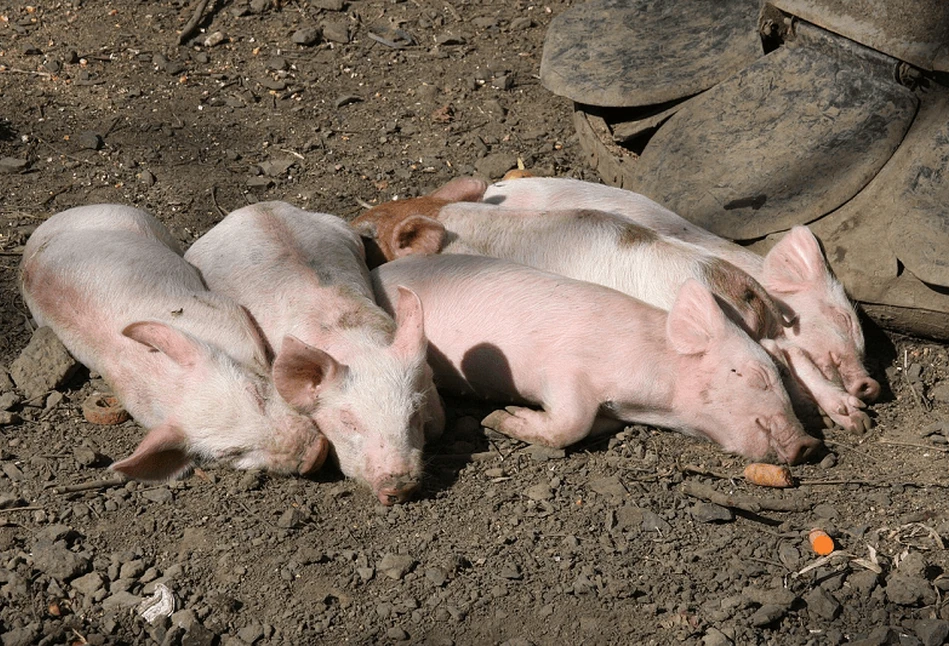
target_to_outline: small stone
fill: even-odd
[[[23,400],[13,391],[3,392],[0,396],[0,410],[4,410],[6,411],[11,409]]]
[[[797,598],[793,592],[785,588],[778,588],[764,589],[752,586],[748,586],[742,590],[741,596],[745,599],[754,604],[762,606],[774,606],[782,608],[786,611],[790,610]]]
[[[274,56],[268,59],[265,64],[265,68],[272,71],[283,71],[289,69],[289,64],[286,58]]]
[[[58,580],[68,581],[87,572],[91,568],[89,559],[72,552],[60,541],[52,543],[45,540],[38,540],[33,550],[34,567],[39,570]]]
[[[949,381],[940,381],[932,387],[929,393],[934,400],[940,403],[949,403]]]
[[[343,44],[349,43],[351,39],[349,28],[346,22],[338,21],[328,21],[323,23],[322,28],[322,33],[325,40]]]
[[[124,610],[138,606],[141,602],[142,598],[127,591],[119,591],[103,600],[102,604],[102,608],[105,613]]]
[[[306,517],[306,516],[300,508],[296,507],[290,507],[280,517],[277,522],[277,526],[286,529],[295,529],[301,527]]]
[[[292,167],[296,164],[297,160],[290,158],[284,158],[280,159],[273,159],[265,161],[259,164],[259,167],[264,174],[271,177],[280,177],[286,175],[291,167]]]
[[[2,157],[0,160],[0,174],[8,174],[19,173],[27,169],[29,165],[28,160],[10,157]]]
[[[482,158],[475,161],[475,169],[482,175],[490,179],[497,179],[501,177],[509,170],[516,167],[517,163],[517,157],[510,153],[502,152],[497,153],[491,153]]]
[[[905,606],[929,605],[935,602],[935,594],[929,582],[924,577],[904,574],[900,572],[895,572],[888,577],[885,590],[887,599],[893,603]]]
[[[238,632],[238,637],[248,644],[253,644],[264,636],[264,632],[262,626],[256,623],[251,624],[246,626]]]
[[[174,497],[172,491],[167,486],[163,486],[152,489],[148,489],[141,492],[141,496],[147,500],[159,504],[172,502]]]
[[[409,555],[387,553],[376,566],[376,570],[381,572],[390,578],[398,580],[403,578],[416,565],[416,561]]]
[[[755,627],[764,627],[777,621],[785,615],[787,610],[785,607],[776,605],[763,605],[751,616],[751,624]]]
[[[847,583],[852,590],[859,596],[864,597],[869,597],[877,585],[879,578],[877,573],[870,570],[861,570],[850,575],[847,579]]]
[[[144,186],[149,187],[153,186],[157,180],[156,176],[148,170],[144,170],[138,174],[138,179]]]
[[[81,148],[91,150],[100,150],[104,144],[102,137],[97,133],[90,131],[84,131],[78,136],[77,141]]]
[[[409,639],[409,636],[407,632],[401,628],[397,627],[393,627],[388,629],[386,634],[388,638],[397,641],[405,641]]]
[[[500,569],[498,573],[500,577],[510,580],[519,580],[523,578],[523,575],[521,569],[517,564],[509,563],[505,563]]]
[[[819,464],[819,468],[826,470],[833,468],[837,463],[837,456],[832,453],[828,453],[821,461]]]
[[[10,509],[26,505],[25,501],[19,496],[13,493],[7,492],[0,492],[0,509]]]
[[[20,416],[16,413],[9,411],[0,411],[0,426],[16,424],[20,423],[22,420]]]
[[[30,646],[36,643],[38,638],[40,625],[34,622],[24,626],[5,631],[2,636],[2,642],[3,646]]]
[[[344,0],[310,0],[310,4],[316,8],[331,11],[341,11],[344,7]]]
[[[716,504],[701,502],[694,505],[690,510],[691,515],[699,522],[708,523],[716,523],[731,522],[734,518],[734,513],[729,509]]]
[[[526,492],[527,497],[533,500],[539,501],[542,500],[550,500],[553,496],[553,492],[548,483],[540,483],[529,488]]]
[[[913,630],[924,646],[940,646],[945,643],[949,634],[949,621],[938,619],[919,619],[913,626]]]
[[[436,567],[426,569],[424,574],[427,580],[429,581],[437,587],[442,587],[447,581],[447,572],[442,568]]]
[[[804,596],[804,600],[807,604],[808,610],[814,613],[819,617],[830,622],[837,617],[841,611],[841,605],[836,598],[822,587],[818,586],[813,589]]]
[[[667,534],[672,531],[671,525],[657,514],[649,510],[644,510],[642,527],[644,531],[650,531],[662,534]]]
[[[625,487],[617,476],[609,476],[592,480],[588,483],[588,487],[593,491],[608,498],[621,499],[626,497],[628,493]]]
[[[710,627],[706,632],[702,639],[703,646],[730,646],[735,642],[715,627]]]
[[[90,597],[103,588],[104,582],[102,575],[97,572],[90,572],[73,580],[70,585],[74,589],[86,597]]]
[[[319,42],[321,35],[319,28],[310,27],[306,27],[296,30],[291,37],[293,43],[303,46],[311,46]]]
[[[27,346],[10,366],[10,375],[22,393],[31,400],[63,385],[79,368],[79,364],[68,352],[50,328],[45,326],[36,330]]]
[[[247,179],[246,183],[249,189],[266,189],[273,185],[273,180],[264,176],[254,176]]]

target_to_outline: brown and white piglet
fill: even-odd
[[[190,467],[193,457],[221,458],[240,468],[261,468],[287,473],[310,473],[321,467],[329,446],[312,421],[286,405],[274,392],[266,346],[249,314],[234,301],[208,291],[197,272],[172,248],[174,238],[149,214],[128,206],[98,205],[75,208],[56,214],[39,226],[29,240],[23,254],[21,285],[25,301],[38,324],[50,326],[75,358],[107,380],[121,402],[135,420],[150,430],[133,454],[113,464],[112,468],[137,480],[155,481],[175,477]]]
[[[446,392],[517,404],[488,416],[485,424],[517,439],[562,448],[610,426],[609,420],[652,424],[710,438],[729,450],[757,460],[771,454],[788,463],[801,461],[821,444],[802,430],[770,356],[725,316],[709,291],[693,279],[683,284],[669,313],[611,289],[489,257],[464,255],[438,255],[401,258],[373,270],[377,298],[388,307],[397,302],[400,286],[411,288],[422,301],[436,384]]]
[[[879,395],[880,385],[867,372],[864,366],[865,340],[856,312],[843,287],[830,271],[817,240],[807,227],[793,227],[764,257],[701,228],[644,196],[627,190],[566,178],[523,178],[499,182],[487,188],[483,201],[509,208],[543,209],[577,207],[608,211],[661,233],[704,247],[715,255],[734,264],[758,280],[786,312],[786,324],[781,347],[798,349],[791,358],[792,369],[802,374],[821,374],[828,381],[841,384],[848,393],[870,403]],[[816,389],[827,385],[815,384]]]
[[[421,484],[424,439],[441,434],[445,416],[427,364],[422,308],[416,294],[404,289],[394,298],[393,319],[374,302],[361,241],[342,219],[328,214],[307,212],[280,201],[247,206],[230,214],[192,245],[184,257],[199,268],[209,287],[238,301],[251,311],[275,351],[275,384],[281,396],[297,410],[311,417],[329,440],[342,473],[368,484],[383,504],[404,503]]]

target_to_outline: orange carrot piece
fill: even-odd
[[[744,476],[747,481],[753,484],[761,486],[781,488],[791,487],[794,483],[792,474],[787,466],[764,463],[749,463],[744,470]]]
[[[834,551],[835,547],[834,540],[825,532],[818,528],[810,530],[808,537],[809,542],[814,552],[822,556],[830,554]]]

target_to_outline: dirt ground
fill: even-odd
[[[144,432],[132,422],[113,428],[85,423],[79,407],[99,384],[82,370],[57,391],[25,400],[0,373],[5,425],[0,426],[0,629],[3,646],[34,644],[503,644],[510,646],[557,644],[942,644],[949,632],[946,490],[949,425],[949,356],[944,345],[884,333],[869,325],[868,364],[885,393],[871,409],[875,427],[862,437],[828,429],[826,457],[792,469],[800,484],[788,490],[763,490],[742,482],[743,460],[697,440],[642,426],[564,451],[538,450],[483,431],[477,421],[485,411],[451,401],[448,433],[428,451],[425,486],[417,501],[383,508],[367,490],[328,469],[314,480],[240,472],[207,463],[185,480],[157,487],[115,482],[105,466],[130,452]],[[22,246],[33,229],[50,214],[73,206],[103,202],[129,203],[152,212],[187,246],[230,210],[271,198],[351,219],[367,204],[427,191],[460,174],[496,179],[519,162],[542,173],[597,179],[586,166],[570,120],[571,104],[545,91],[537,77],[546,25],[569,1],[265,0],[213,2],[194,37],[181,46],[177,36],[195,10],[192,1],[68,1],[0,4],[0,363],[9,368],[30,340],[29,316],[15,286]],[[837,540],[838,552],[821,559],[809,548],[807,533],[821,526]],[[146,621],[145,605],[171,598],[174,612]]]

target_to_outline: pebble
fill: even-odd
[[[621,482],[617,476],[609,476],[604,478],[600,478],[592,480],[588,483],[588,487],[593,491],[608,498],[619,499],[624,499],[627,495],[627,491],[625,487]]]
[[[104,580],[101,574],[93,571],[88,573],[73,580],[70,585],[73,589],[88,597],[92,597],[95,593],[103,588],[104,584]]]
[[[63,385],[79,368],[79,364],[68,352],[50,328],[45,326],[36,330],[27,346],[10,366],[10,376],[27,399],[31,400]]]
[[[321,33],[319,29],[314,27],[307,27],[299,29],[292,34],[291,39],[293,43],[303,46],[311,46],[318,43],[321,38]]]
[[[564,459],[566,455],[565,449],[559,449],[537,445],[530,445],[523,451],[529,455],[534,462],[545,462],[551,460],[555,460]]]
[[[940,646],[945,643],[949,635],[949,621],[938,619],[920,619],[913,624],[913,630],[916,635],[924,646]]]
[[[824,620],[831,621],[837,617],[840,613],[842,608],[836,597],[827,591],[822,587],[818,586],[803,596],[809,610]]]
[[[310,5],[320,9],[331,11],[342,11],[344,7],[344,0],[310,0]]]
[[[206,47],[213,47],[222,43],[227,39],[226,35],[220,31],[215,31],[210,34],[204,39],[203,44]]]
[[[388,629],[386,634],[388,638],[397,641],[405,641],[409,639],[409,635],[406,631],[401,628],[397,627],[393,627]]]
[[[376,570],[393,579],[401,579],[418,564],[411,556],[403,554],[396,554],[388,553],[376,564]]]
[[[752,616],[750,621],[753,626],[758,628],[766,626],[775,622],[784,616],[787,610],[784,606],[774,605],[769,604],[760,607]]]
[[[302,526],[306,518],[306,514],[298,507],[291,507],[286,510],[277,521],[277,526],[286,529],[295,529]]]
[[[167,487],[160,487],[152,489],[148,489],[141,492],[142,497],[152,502],[162,504],[172,502],[174,497],[172,491]]]
[[[942,403],[949,403],[949,381],[940,381],[932,387],[929,393],[932,398],[937,402]]]
[[[496,153],[490,153],[480,159],[475,161],[475,167],[478,173],[490,179],[499,179],[509,170],[516,167],[517,163],[517,159],[515,155],[511,153],[501,152]]]
[[[322,33],[325,40],[342,44],[346,44],[350,42],[351,36],[348,24],[343,21],[328,21],[323,23],[322,28]]]
[[[69,550],[62,541],[52,542],[40,539],[36,543],[33,548],[33,566],[38,570],[45,573],[54,578],[63,581],[68,581],[87,572],[90,568],[91,564],[88,558],[79,555]]]
[[[734,642],[720,630],[714,627],[710,627],[706,632],[702,640],[703,646],[731,646]]]
[[[896,572],[889,575],[885,588],[886,598],[891,602],[902,606],[928,605],[935,602],[935,594],[929,582],[923,577]]]
[[[690,510],[691,515],[699,522],[708,523],[712,523],[731,522],[734,518],[734,513],[730,509],[716,504],[701,502],[695,504]]]
[[[19,158],[9,157],[2,157],[0,160],[0,174],[7,174],[18,173],[26,170],[29,164],[28,160]]]
[[[554,493],[548,483],[539,483],[529,488],[526,492],[527,497],[533,500],[547,500],[553,497]]]

